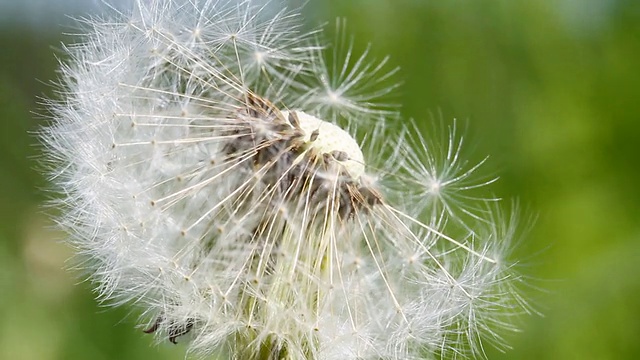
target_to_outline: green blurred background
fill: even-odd
[[[360,49],[370,41],[378,58],[390,54],[392,63],[401,67],[404,84],[399,100],[405,115],[425,122],[441,115],[446,120],[456,117],[467,122],[472,143],[469,155],[478,159],[490,153],[492,168],[502,178],[493,189],[506,198],[516,198],[539,219],[516,254],[524,263],[523,269],[543,291],[532,289],[530,297],[543,315],[524,318],[522,332],[509,337],[514,349],[504,354],[489,349],[489,359],[640,359],[640,121],[640,0],[352,0],[311,1],[305,11],[310,27],[339,16],[346,17]],[[92,1],[0,1],[0,359],[38,360],[71,359],[183,359],[185,348],[168,344],[152,347],[150,338],[134,328],[135,316],[127,310],[102,307],[95,303],[90,285],[66,269],[70,250],[56,240],[62,236],[54,231],[42,208],[46,184],[36,167],[40,151],[31,132],[43,123],[38,96],[53,96],[48,82],[55,78],[56,60],[64,32],[73,31],[63,13],[78,15],[91,11]]]

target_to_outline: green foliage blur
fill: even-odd
[[[515,254],[532,284],[528,297],[542,314],[522,318],[522,332],[508,337],[513,349],[503,353],[487,348],[489,359],[640,359],[640,115],[640,0],[349,0],[312,1],[305,10],[310,27],[337,17],[348,18],[348,31],[355,35],[355,49],[364,49],[369,41],[377,58],[390,54],[392,64],[400,66],[404,85],[397,99],[406,118],[415,118],[426,132],[431,121],[458,119],[467,126],[468,155],[476,160],[491,155],[489,170],[502,178],[492,190],[507,199],[517,198],[527,214],[537,216],[537,220]],[[184,359],[184,348],[167,343],[152,347],[152,339],[135,327],[136,314],[130,309],[114,309],[97,304],[90,285],[66,261],[71,255],[42,208],[47,186],[36,165],[41,153],[33,132],[47,121],[39,97],[55,97],[50,81],[55,80],[56,56],[62,56],[60,42],[74,40],[61,34],[70,28],[23,25],[0,26],[0,359],[37,360],[112,359]]]

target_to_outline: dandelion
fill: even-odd
[[[470,191],[489,184],[492,180],[473,181],[478,166],[462,161],[461,142],[453,127],[443,148],[432,147],[412,124],[394,134],[399,115],[383,100],[395,87],[387,59],[375,62],[367,52],[358,57],[347,40],[328,46],[322,42],[322,31],[305,31],[296,10],[274,10],[276,3],[261,4],[255,1],[183,1],[137,0],[130,11],[115,11],[111,17],[85,20],[90,29],[79,43],[66,47],[70,59],[61,65],[62,101],[50,103],[54,122],[42,131],[52,181],[61,191],[55,205],[62,209],[58,222],[66,230],[102,300],[114,305],[133,304],[142,310],[141,328],[161,340],[188,343],[190,353],[236,359],[410,359],[483,354],[483,339],[501,346],[503,328],[512,329],[510,316],[528,309],[517,293],[519,278],[506,258],[517,228],[514,216],[505,216],[488,203],[494,199],[467,195]]]

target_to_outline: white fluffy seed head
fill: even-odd
[[[382,100],[395,86],[371,89],[370,84],[383,85],[395,71],[384,71],[387,60],[377,63],[353,55],[349,47],[331,68],[326,67],[325,43],[314,43],[321,33],[303,31],[297,13],[252,1],[136,1],[133,9],[106,20],[89,20],[90,30],[78,44],[68,47],[69,59],[60,68],[65,99],[51,104],[55,122],[42,131],[52,183],[59,188],[60,224],[67,231],[102,299],[117,304],[133,303],[142,309],[146,331],[161,340],[189,342],[189,351],[241,359],[410,359],[424,356],[482,352],[481,337],[500,342],[499,327],[509,327],[500,314],[519,312],[524,305],[512,286],[519,279],[504,259],[516,225],[481,200],[462,197],[476,168],[461,161],[457,138],[453,134],[440,154],[419,135],[402,137],[386,125],[397,117]],[[367,129],[363,148],[345,129]],[[458,214],[471,214],[470,220],[458,221]],[[409,148],[405,139],[413,139],[417,146]],[[456,237],[447,232],[454,224]],[[432,178],[440,181],[436,192]]]

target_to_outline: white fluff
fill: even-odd
[[[53,182],[62,194],[56,204],[64,210],[58,222],[66,230],[97,287],[101,299],[116,304],[134,304],[143,309],[145,325],[161,339],[189,342],[189,351],[245,359],[418,359],[453,354],[481,355],[483,336],[500,343],[500,328],[511,327],[505,316],[525,309],[513,285],[519,282],[505,258],[516,227],[512,220],[498,215],[485,201],[464,194],[491,181],[473,181],[477,167],[460,160],[460,139],[452,132],[444,146],[435,150],[428,142],[411,127],[394,134],[399,115],[381,101],[395,86],[383,86],[396,71],[386,69],[387,59],[375,63],[364,55],[356,58],[349,46],[329,69],[321,31],[305,31],[296,12],[250,1],[138,1],[131,11],[86,22],[91,28],[78,44],[68,46],[69,59],[61,67],[63,101],[50,104],[56,121],[42,132]]]

